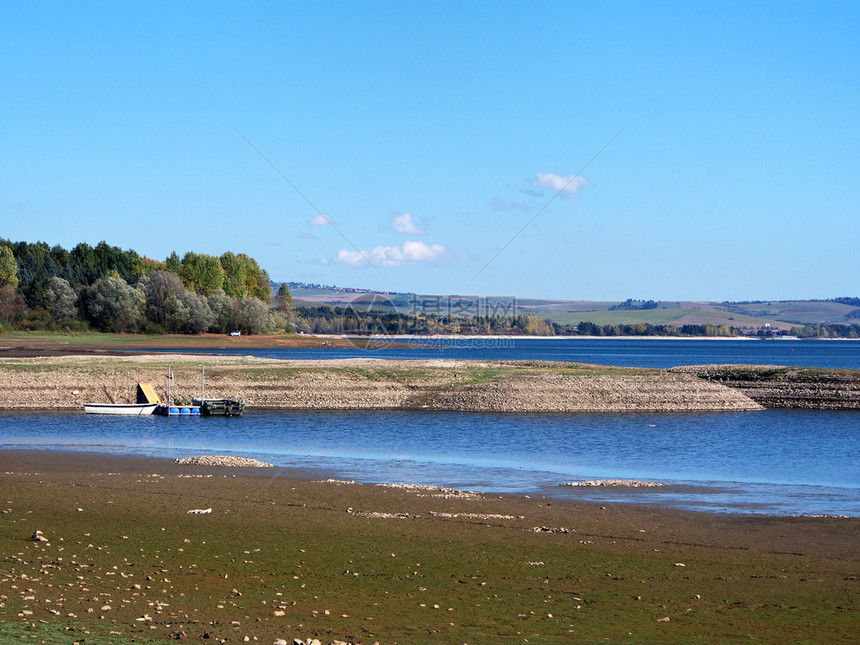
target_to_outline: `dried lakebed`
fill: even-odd
[[[808,642],[855,643],[858,588],[857,519],[719,516],[614,504],[596,505],[519,496],[457,495],[450,489],[409,486],[380,486],[274,478],[257,468],[220,471],[161,460],[18,452],[0,454],[1,538],[5,544],[0,579],[0,642],[101,643],[248,642],[395,643],[615,643],[742,642],[752,634],[762,643]],[[30,539],[37,530],[46,540]]]
[[[239,357],[206,357],[206,396],[238,398],[257,409],[376,410],[389,409],[476,412],[512,412],[737,411],[762,409],[753,399],[727,385],[700,378],[694,374],[666,370],[596,366],[575,363],[429,360],[408,361],[357,359],[322,361],[289,361]],[[120,357],[75,356],[7,359],[0,362],[0,409],[76,410],[86,402],[132,403],[137,381],[151,381],[162,398],[167,398],[166,366],[173,367],[172,395],[176,399],[190,399],[201,392],[201,356],[155,355]]]
[[[173,366],[172,396],[187,401],[201,392],[201,359],[206,363],[206,396],[244,399],[250,408],[277,410],[418,410],[473,412],[555,413],[568,412],[669,412],[758,410],[767,407],[793,407],[860,410],[860,371],[746,366],[701,366],[664,370],[536,361],[402,360],[358,359],[290,361],[246,357],[152,354],[141,356],[71,356],[3,359],[0,363],[0,409],[79,410],[85,402],[132,403],[137,381],[150,381],[163,399],[167,397],[166,367]]]

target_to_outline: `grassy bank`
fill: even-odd
[[[121,350],[146,349],[196,349],[288,348],[292,347],[315,348],[325,351],[327,347],[322,340],[311,336],[275,334],[234,337],[222,334],[201,334],[197,335],[181,334],[150,335],[144,334],[118,334],[91,332],[69,333],[56,333],[22,332],[0,334],[0,356],[6,355],[29,356],[66,354],[71,353],[103,353]],[[335,341],[362,348],[367,341],[360,339]]]
[[[444,492],[290,480],[265,474],[182,467],[162,462],[0,453],[0,497],[3,501],[0,635],[22,634],[60,643],[242,642],[315,637],[327,644],[335,640],[358,643],[609,642],[656,643],[711,642],[855,642],[858,591],[857,520],[715,516],[609,505],[605,508],[541,499],[459,496]],[[36,528],[44,532],[47,543],[28,540]],[[212,514],[190,515],[186,510],[212,507]]]

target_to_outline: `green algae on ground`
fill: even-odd
[[[70,456],[66,468],[51,468],[49,459],[35,455],[29,463],[18,456],[3,459],[0,584],[0,625],[60,642],[98,642],[199,642],[315,638],[362,643],[599,642],[734,642],[754,636],[761,642],[851,642],[856,635],[857,551],[851,540],[857,521],[719,517],[610,506],[606,508],[527,498],[455,496],[440,491],[287,480],[258,473],[244,477],[215,468],[184,468],[164,462],[146,462],[134,469],[105,457],[98,469]],[[211,515],[189,515],[186,510],[212,507]],[[49,542],[28,540],[38,527]]]

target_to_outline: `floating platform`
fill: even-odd
[[[228,399],[193,399],[193,404],[200,407],[200,414],[203,416],[242,416],[245,405],[243,401]]]
[[[174,405],[158,405],[155,409],[154,414],[165,416],[179,416],[184,417],[201,416],[201,406],[197,405]]]

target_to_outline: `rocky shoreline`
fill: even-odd
[[[860,371],[795,367],[737,365],[708,365],[672,368],[673,373],[691,374],[702,380],[727,386],[767,408],[825,409],[830,410],[860,410]]]
[[[300,361],[170,354],[107,356],[85,355],[0,359],[0,410],[81,410],[84,403],[134,403],[136,382],[150,381],[164,401],[167,397],[166,367],[172,366],[174,377],[171,394],[179,402],[201,394],[201,361],[205,362],[205,392],[208,397],[244,399],[250,409],[287,410],[411,410],[530,413],[745,411],[769,408],[860,409],[860,371],[737,365],[684,366],[666,370],[612,367],[559,362],[353,359]]]
[[[695,373],[550,362],[538,362],[350,359],[311,361],[288,361],[238,357],[151,354],[142,356],[74,356],[0,359],[0,410],[81,410],[84,402],[133,403],[137,381],[150,381],[163,400],[167,397],[166,372],[170,364],[174,375],[172,394],[175,400],[189,400],[201,392],[201,361],[205,361],[205,392],[208,397],[244,399],[249,409],[290,410],[420,410],[527,413],[741,411],[762,409],[762,405],[742,392],[717,381],[700,378]]]

